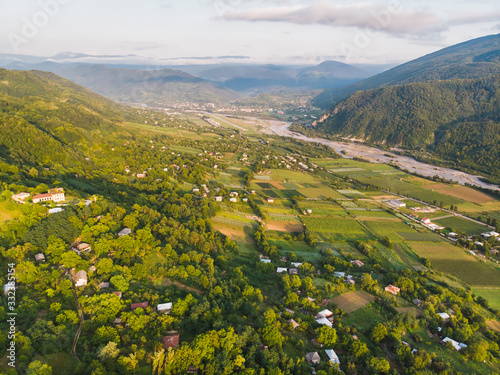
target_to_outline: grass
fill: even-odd
[[[356,240],[371,239],[374,237],[364,229],[357,221],[348,219],[327,218],[309,217],[303,217],[303,221],[305,225],[310,231],[320,233],[334,240],[338,240],[342,241],[349,240]]]
[[[417,233],[408,225],[402,222],[391,222],[389,223],[381,221],[363,221],[364,226],[365,225],[374,232],[380,237],[388,237],[391,241],[396,242],[401,242],[402,239],[398,232],[413,233]]]
[[[479,224],[475,222],[457,217],[451,217],[447,218],[435,220],[435,223],[445,227],[451,228],[455,232],[460,233],[464,233],[468,235],[480,234],[486,231],[489,231],[488,227]]]
[[[402,237],[405,241],[420,241],[437,242],[441,242],[446,241],[441,236],[435,233],[427,232],[398,232],[397,234]]]
[[[347,293],[334,298],[331,302],[337,305],[337,307],[343,310],[347,313],[350,313],[366,306],[374,301],[375,297],[363,291],[357,291],[355,292]]]
[[[5,202],[0,202],[0,226],[2,226],[5,222],[13,220],[21,216],[22,212],[22,205],[14,202],[12,201],[3,201]]]
[[[448,273],[473,286],[500,286],[500,273],[498,269],[491,265],[480,261],[473,256],[468,254],[462,249],[445,242],[438,243],[434,242],[425,242],[411,242],[409,243],[413,250],[421,257],[429,259],[433,268],[438,271]]]
[[[473,292],[476,296],[480,296],[484,298],[488,301],[489,306],[494,309],[500,311],[500,288],[473,288]]]
[[[377,324],[386,321],[379,310],[380,307],[372,303],[367,306],[361,309],[355,311],[346,315],[343,320],[343,326],[355,326],[358,330],[365,331],[370,329]]]

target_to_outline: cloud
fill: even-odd
[[[223,14],[218,18],[230,21],[246,21],[255,22],[259,21],[278,22],[284,22],[303,25],[309,25],[313,24],[340,27],[352,27],[375,30],[397,35],[409,35],[420,36],[442,31],[446,28],[442,19],[435,14],[425,9],[418,10],[387,6],[370,3],[362,3],[347,5],[337,5],[326,1],[306,6],[272,7],[242,11],[230,11]]]

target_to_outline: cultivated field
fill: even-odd
[[[449,217],[447,218],[435,220],[435,223],[445,227],[451,228],[454,231],[458,233],[464,233],[470,235],[478,234],[491,230],[487,227],[482,225],[475,222],[457,217]]]
[[[328,237],[333,237],[333,239],[338,241],[347,240],[360,240],[373,238],[373,236],[362,227],[356,220],[331,218],[307,217],[303,217],[303,221],[305,225],[310,231],[320,233]]]
[[[343,309],[346,313],[350,313],[366,306],[375,300],[375,297],[369,294],[364,291],[357,291],[355,292],[347,293],[334,298],[332,302],[337,305],[338,308]]]

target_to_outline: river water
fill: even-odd
[[[498,186],[481,181],[478,176],[448,168],[436,166],[418,161],[410,157],[395,154],[375,148],[350,142],[333,141],[321,138],[310,137],[288,130],[292,123],[273,121],[265,121],[268,128],[277,135],[294,138],[306,141],[316,142],[330,146],[339,154],[343,151],[347,154],[342,157],[350,158],[359,157],[375,163],[393,163],[397,165],[401,168],[410,172],[429,177],[438,176],[445,179],[455,181],[463,185],[467,183],[473,185],[488,189],[496,190],[500,190]]]

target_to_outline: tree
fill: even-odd
[[[370,364],[370,368],[376,373],[388,373],[390,370],[390,363],[384,358],[372,357],[369,363]]]
[[[80,264],[81,264],[83,260],[82,259],[79,255],[72,251],[68,251],[61,255],[61,257],[60,264],[69,269],[75,268]]]
[[[52,375],[52,368],[47,364],[45,364],[37,360],[30,363],[27,370],[26,371],[26,375]]]
[[[372,328],[370,335],[371,339],[374,343],[377,343],[381,341],[387,336],[388,332],[387,328],[381,323],[378,324]]]
[[[316,330],[317,340],[321,343],[328,347],[330,347],[334,345],[337,341],[337,333],[335,329],[324,325]]]
[[[110,280],[113,286],[120,291],[123,292],[127,291],[129,287],[129,284],[127,280],[121,275],[112,276]]]
[[[483,340],[480,340],[469,345],[465,350],[467,356],[471,359],[475,361],[481,362],[485,360],[488,355],[489,343]]]
[[[110,359],[115,359],[118,357],[120,350],[118,347],[116,342],[108,342],[106,346],[102,347],[98,352],[98,358],[102,361],[106,361]]]

